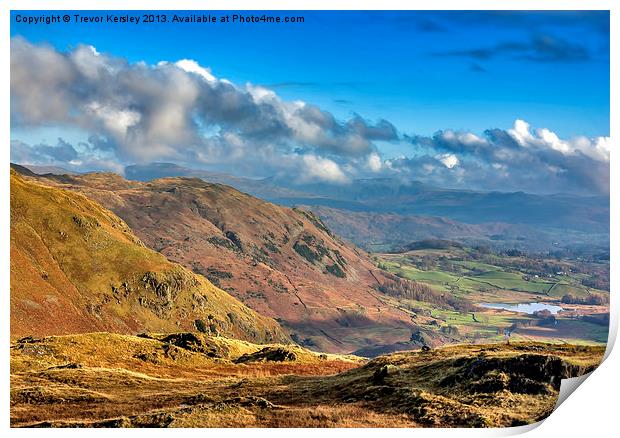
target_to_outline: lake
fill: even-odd
[[[535,303],[520,303],[516,304],[494,303],[481,303],[479,304],[481,307],[493,309],[501,309],[509,311],[523,313],[532,314],[537,311],[548,310],[552,314],[557,314],[558,312],[563,310],[563,308],[559,306],[547,303],[533,302]]]

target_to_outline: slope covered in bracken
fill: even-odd
[[[370,346],[408,340],[415,327],[410,316],[392,304],[376,288],[385,278],[366,253],[340,240],[313,213],[274,205],[220,184],[212,184],[196,178],[165,178],[147,182],[128,181],[115,174],[94,173],[83,175],[45,176],[39,180],[83,193],[111,210],[123,219],[146,245],[185,267],[203,275],[259,313],[275,318],[289,331],[297,342],[313,349],[332,352],[349,352]]]
[[[557,401],[561,379],[579,376],[592,371],[602,359],[604,347],[525,343],[451,346],[427,351],[406,352],[379,357],[369,362],[352,356],[318,354],[297,346],[283,345],[258,346],[250,343],[188,333],[162,335],[144,334],[139,337],[105,333],[23,339],[11,344],[11,426],[16,427],[501,427],[522,425],[542,420],[551,413]]]
[[[208,280],[166,259],[163,255],[145,247],[124,221],[110,211],[79,193],[40,184],[11,170],[11,232],[10,236],[11,338],[103,330],[124,333],[134,333],[144,330],[170,331],[199,329],[206,332],[259,342],[288,341],[288,337],[273,319],[259,315],[225,292],[212,285]]]

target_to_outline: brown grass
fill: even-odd
[[[47,338],[33,342],[13,344],[11,351],[11,426],[200,427],[396,427],[507,426],[537,421],[550,413],[556,401],[559,378],[582,374],[593,369],[602,357],[604,348],[528,343],[511,345],[453,346],[425,352],[398,353],[366,362],[352,357],[322,356],[299,348],[282,346],[296,351],[296,360],[284,362],[233,363],[242,350],[251,349],[249,342],[228,357],[210,358],[204,354],[167,344],[158,340],[102,333]],[[222,344],[239,342],[217,338]],[[264,347],[255,345],[255,352]]]

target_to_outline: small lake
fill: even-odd
[[[534,302],[534,303],[505,304],[503,303],[481,303],[479,304],[481,307],[493,309],[501,309],[509,311],[523,313],[532,314],[537,311],[547,310],[554,315],[563,310],[563,308],[559,306],[547,303]]]

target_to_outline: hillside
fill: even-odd
[[[417,215],[446,217],[456,221],[472,224],[491,222],[502,222],[535,226],[569,229],[584,232],[609,234],[609,196],[582,196],[571,194],[537,194],[521,192],[482,191],[444,188],[424,184],[418,181],[403,181],[393,178],[356,179],[352,184],[340,185],[321,183],[296,187],[296,190],[305,192],[306,196],[280,200],[287,204],[324,206],[362,212],[394,213],[405,215]]]
[[[164,256],[145,247],[123,220],[95,202],[78,193],[42,185],[11,170],[11,261],[10,265],[11,303],[11,338],[103,330],[124,333],[135,333],[142,330],[172,331],[197,329],[256,342],[289,341],[288,337],[274,320],[257,314],[201,276],[167,260]]]
[[[356,357],[318,354],[295,346],[273,345],[265,347],[218,337],[197,336],[190,333],[176,333],[165,337],[158,335],[127,336],[104,333],[18,340],[11,345],[11,426],[16,427],[398,427],[500,427],[521,425],[541,420],[551,413],[556,402],[561,379],[578,376],[593,370],[602,358],[604,347],[586,347],[532,343],[481,345],[461,345],[420,352],[407,352],[380,357],[368,362]]]
[[[456,240],[470,246],[483,246],[499,250],[517,249],[532,254],[548,253],[550,251],[561,251],[567,254],[579,254],[587,257],[608,252],[608,233],[589,233],[563,228],[554,228],[540,225],[513,224],[506,222],[489,222],[472,224],[453,220],[446,217],[374,212],[355,212],[347,210],[316,206],[307,208],[316,214],[331,229],[342,237],[371,252],[397,251],[413,241],[432,238]]]
[[[571,194],[544,195],[519,192],[490,192],[441,188],[415,181],[387,178],[358,179],[349,184],[331,184],[327,183],[299,184],[276,178],[253,179],[179,166],[171,163],[151,163],[125,167],[126,178],[147,182],[156,178],[181,176],[196,177],[211,182],[226,184],[244,192],[279,205],[298,206],[310,206],[335,233],[369,250],[388,250],[411,241],[431,237],[452,238],[473,244],[479,242],[499,248],[515,247],[534,252],[571,247],[609,249],[609,196],[582,196]],[[43,172],[30,166],[37,173]]]
[[[320,206],[307,207],[325,222],[327,226],[340,236],[368,250],[375,251],[395,250],[412,241],[431,238],[442,239],[455,239],[463,243],[501,247],[516,248],[521,246],[538,250],[550,247],[557,236],[550,232],[523,225],[500,223],[470,224],[456,221],[443,217],[371,212],[357,212]],[[536,239],[537,245],[530,241]]]
[[[382,273],[364,252],[340,240],[314,215],[305,211],[277,206],[220,184],[211,184],[196,178],[165,178],[148,182],[128,181],[115,174],[94,173],[82,175],[47,176],[38,179],[43,182],[80,192],[110,209],[127,223],[146,246],[160,252],[169,259],[207,277],[212,283],[228,292],[259,313],[275,318],[290,331],[298,343],[320,351],[349,352],[369,346],[392,343],[408,339],[415,328],[409,315],[386,301],[375,288],[383,278]]]

